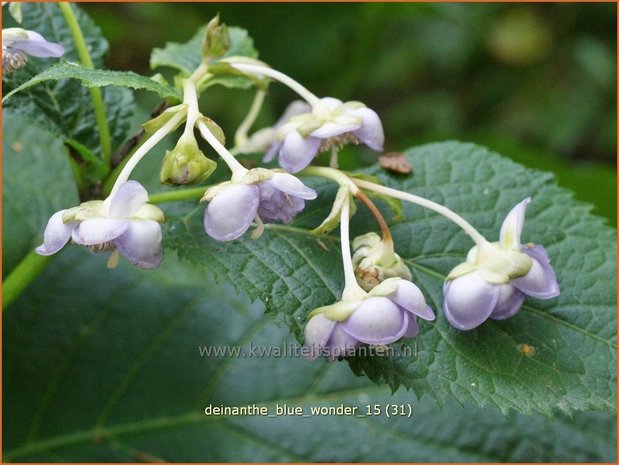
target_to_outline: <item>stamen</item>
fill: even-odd
[[[107,264],[107,268],[112,269],[116,268],[119,262],[120,254],[116,248],[112,253],[108,260]]]
[[[14,50],[10,48],[6,47],[2,47],[2,62],[3,72],[13,72],[18,69],[22,68],[26,64],[28,57],[26,53],[20,50]]]

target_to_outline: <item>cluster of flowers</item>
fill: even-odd
[[[237,72],[259,79],[269,78],[284,83],[296,91],[305,101],[292,103],[273,127],[261,129],[248,138],[245,130],[254,123],[256,111],[252,110],[237,132],[236,147],[230,150],[225,147],[222,131],[213,121],[200,113],[197,97],[197,83],[205,77],[212,54],[203,46],[203,63],[192,76],[184,80],[184,101],[144,125],[148,138],[125,165],[106,199],[85,202],[78,206],[55,213],[46,226],[43,244],[35,250],[42,255],[55,254],[71,240],[96,252],[112,252],[108,266],[115,267],[120,255],[141,268],[155,268],[161,264],[163,211],[149,203],[146,189],[128,177],[140,160],[162,139],[184,123],[185,129],[174,149],[165,154],[161,172],[161,182],[174,185],[203,181],[214,171],[215,163],[200,151],[195,136],[195,129],[231,169],[230,180],[207,188],[202,198],[208,204],[204,212],[204,230],[218,242],[239,239],[255,223],[252,238],[257,239],[264,229],[264,223],[279,221],[289,223],[317,193],[293,174],[299,173],[330,178],[340,184],[340,191],[324,228],[340,227],[345,284],[340,301],[311,311],[305,330],[305,342],[314,356],[347,353],[361,343],[378,346],[416,336],[419,331],[417,317],[431,322],[436,317],[420,290],[411,280],[410,271],[397,254],[386,223],[363,191],[372,191],[431,208],[457,223],[475,242],[465,261],[451,271],[444,284],[443,312],[448,322],[459,330],[471,330],[489,319],[501,320],[514,316],[522,306],[525,295],[546,300],[559,294],[558,284],[545,249],[541,245],[520,244],[527,199],[515,206],[503,222],[498,242],[489,242],[460,216],[429,200],[352,177],[337,169],[337,150],[346,143],[364,144],[380,152],[384,142],[383,127],[377,114],[360,102],[343,102],[334,98],[318,98],[292,79],[260,62],[242,57],[226,57],[225,64]],[[348,228],[351,211],[357,199],[369,206],[381,227],[382,236],[372,233],[356,238],[351,251]],[[265,152],[264,162],[278,159],[281,169],[244,168],[233,154]],[[211,42],[210,51],[225,49],[225,29],[212,20],[207,31],[206,43]],[[323,151],[332,151],[331,168],[310,166],[315,157]],[[9,47],[28,50],[14,40]],[[263,90],[257,90],[256,101],[262,102]]]

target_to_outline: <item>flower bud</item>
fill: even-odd
[[[206,157],[199,148],[195,139],[191,138],[181,138],[175,148],[171,151],[167,151],[163,161],[160,173],[160,179],[163,184],[174,186],[177,185],[190,184],[204,181],[210,176],[217,166],[216,162]]]
[[[220,24],[219,15],[217,15],[208,23],[203,41],[201,47],[201,54],[202,58],[208,61],[209,60],[218,58],[225,54],[230,49],[230,37],[225,23]]]
[[[410,271],[401,258],[393,250],[393,245],[391,242],[385,243],[378,234],[371,232],[364,235],[356,237],[353,242],[353,248],[354,252],[352,258],[356,278],[358,283],[364,290],[369,291],[379,284],[387,279],[397,277],[411,281],[411,275]]]

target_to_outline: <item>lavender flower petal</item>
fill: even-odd
[[[55,213],[48,221],[44,234],[44,243],[34,250],[40,255],[46,256],[54,254],[64,247],[71,237],[73,229],[75,228],[76,222],[64,223],[62,217],[66,210],[62,210]]]
[[[346,356],[358,345],[359,341],[355,338],[351,336],[343,330],[340,323],[336,324],[326,345],[323,347],[326,358],[330,360],[333,360],[340,356]]]
[[[282,168],[292,173],[298,172],[309,165],[316,155],[321,145],[321,140],[310,136],[305,139],[296,131],[292,131],[286,135],[279,153],[279,163]]]
[[[317,197],[316,191],[308,187],[295,176],[285,173],[276,173],[270,181],[277,189],[283,192],[300,198],[306,200],[311,200]]]
[[[319,314],[312,317],[308,322],[305,328],[304,332],[305,346],[309,348],[311,352],[307,358],[311,360],[316,359],[320,354],[320,350],[325,347],[337,323],[327,318],[321,314]]]
[[[367,145],[374,150],[379,151],[383,151],[384,137],[384,133],[381,121],[376,112],[368,108],[358,108],[351,113],[362,118],[362,124],[360,128],[354,131],[354,135],[363,143]]]
[[[158,222],[150,220],[132,220],[125,232],[115,239],[114,243],[121,254],[131,263],[139,267],[147,269],[157,268],[161,263],[163,254],[161,225]]]
[[[148,200],[148,194],[146,190],[141,184],[136,181],[131,180],[122,184],[110,202],[110,216],[113,218],[129,218],[135,214]]]
[[[274,186],[270,180],[258,184],[260,192],[260,201],[257,213],[263,221],[268,222],[281,221],[287,224],[292,221],[297,214],[304,209],[305,203],[303,199],[283,193]]]
[[[408,327],[408,314],[386,297],[371,297],[364,301],[347,320],[341,323],[342,329],[351,336],[360,341],[370,344],[387,344],[395,341],[402,337]]]
[[[491,319],[502,320],[512,317],[519,311],[524,301],[524,294],[520,291],[510,284],[503,284],[498,286],[499,288],[499,297],[496,305],[490,316]]]
[[[558,284],[554,270],[550,265],[549,259],[544,247],[539,244],[531,248],[525,246],[521,247],[521,251],[532,258],[532,267],[526,275],[512,280],[512,284],[517,288],[526,294],[539,299],[549,299],[558,296],[560,292]]]
[[[515,249],[517,250],[520,245],[520,240],[525,218],[525,214],[526,206],[531,202],[531,198],[526,198],[514,207],[508,214],[502,224],[500,232],[500,243],[507,247]]]
[[[57,43],[49,42],[41,35],[33,31],[27,31],[28,39],[15,41],[11,46],[11,48],[19,49],[32,56],[42,58],[55,57],[59,57],[63,55],[65,51],[63,46]]]
[[[459,277],[453,280],[446,282],[444,286],[444,296],[443,307],[446,318],[453,326],[461,330],[469,330],[478,326],[486,320],[492,312],[497,303],[499,295],[499,286],[487,283],[476,271]]]
[[[81,222],[72,232],[72,238],[75,243],[82,245],[90,245],[103,244],[111,241],[115,239],[125,232],[129,226],[131,220],[125,219],[101,218],[93,218]]]
[[[259,203],[259,188],[254,185],[238,184],[227,187],[217,194],[209,203],[204,215],[204,226],[207,233],[216,240],[223,241],[230,241],[236,239],[246,232],[256,215]]]
[[[408,322],[408,326],[404,334],[403,333],[403,337],[411,338],[416,336],[419,332],[419,330],[415,315],[409,315]]]
[[[280,118],[273,127],[275,135],[278,129],[289,121],[291,117],[311,112],[311,107],[308,103],[298,100],[290,103]],[[282,147],[283,141],[274,141],[267,151],[262,161],[266,163],[272,161],[278,154]]]
[[[314,137],[322,139],[326,139],[331,137],[335,137],[343,134],[357,130],[361,127],[362,122],[360,121],[356,123],[349,123],[327,122],[317,129],[313,131],[310,135]]]
[[[435,316],[432,310],[426,304],[424,296],[415,284],[406,280],[399,280],[397,291],[392,295],[387,297],[406,310],[426,320],[431,321],[435,319]]]

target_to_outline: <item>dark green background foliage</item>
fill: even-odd
[[[461,213],[493,241],[508,209],[527,196],[532,196],[523,238],[547,246],[563,293],[550,301],[528,299],[518,316],[462,333],[449,326],[439,310],[436,323],[422,322],[413,357],[370,357],[330,363],[299,358],[200,356],[199,346],[283,346],[299,344],[307,311],[338,299],[343,285],[337,233],[315,237],[306,233],[328,214],[336,188],[329,182],[306,178],[321,194],[292,225],[269,225],[262,239],[220,244],[207,238],[200,223],[204,206],[191,202],[161,205],[169,219],[164,227],[165,261],[158,271],[137,270],[123,261],[117,270],[106,270],[104,259],[75,246],[67,247],[3,316],[3,459],[18,461],[614,461],[616,432],[615,231],[545,173],[527,169],[477,145],[453,142],[407,147],[448,138],[482,142],[530,166],[545,167],[610,219],[614,219],[615,83],[615,5],[330,4],[326,5],[125,4],[85,6],[110,40],[106,67],[149,75],[150,48],[187,40],[218,10],[228,24],[248,28],[262,59],[292,75],[320,95],[362,100],[383,115],[388,150],[405,150],[415,172],[406,178],[387,174],[375,165],[375,155],[364,149],[345,149],[342,164],[380,177],[386,184],[437,200]],[[79,202],[63,145],[49,133],[23,123],[21,117],[45,90],[46,83],[30,88],[3,113],[3,276],[7,275],[40,240],[45,223],[53,212]],[[449,269],[462,260],[471,243],[455,226],[435,214],[407,204],[400,219],[383,203],[379,204],[392,226],[396,246],[433,309],[440,310],[442,281]],[[314,406],[412,404],[412,417],[208,417],[202,413],[205,405],[244,405],[257,403],[274,411],[275,405]],[[229,139],[251,100],[252,92],[213,86],[202,100],[202,110],[222,125]],[[119,109],[115,145],[133,133],[159,99],[154,95],[135,94],[142,107],[131,112],[131,91],[108,85],[103,95],[122,95],[126,105],[108,101],[108,109]],[[98,150],[94,133],[68,125],[48,128],[57,115],[51,111],[34,122]],[[270,125],[293,95],[274,83],[259,122]],[[157,147],[135,174],[154,193],[162,190],[156,179],[164,147]],[[351,223],[353,235],[375,229],[372,217],[361,207]],[[145,81],[124,74],[115,84],[144,87]],[[91,111],[86,92],[76,86],[83,111]],[[47,38],[55,5],[45,5]],[[106,44],[98,38],[96,59],[103,62]],[[58,80],[57,87],[64,93],[78,82]],[[527,357],[517,349],[525,342],[536,350]],[[100,31],[81,18],[93,41]],[[3,91],[21,84],[16,73]],[[29,66],[42,70],[47,62],[33,60]],[[58,22],[57,38],[66,33]]]

